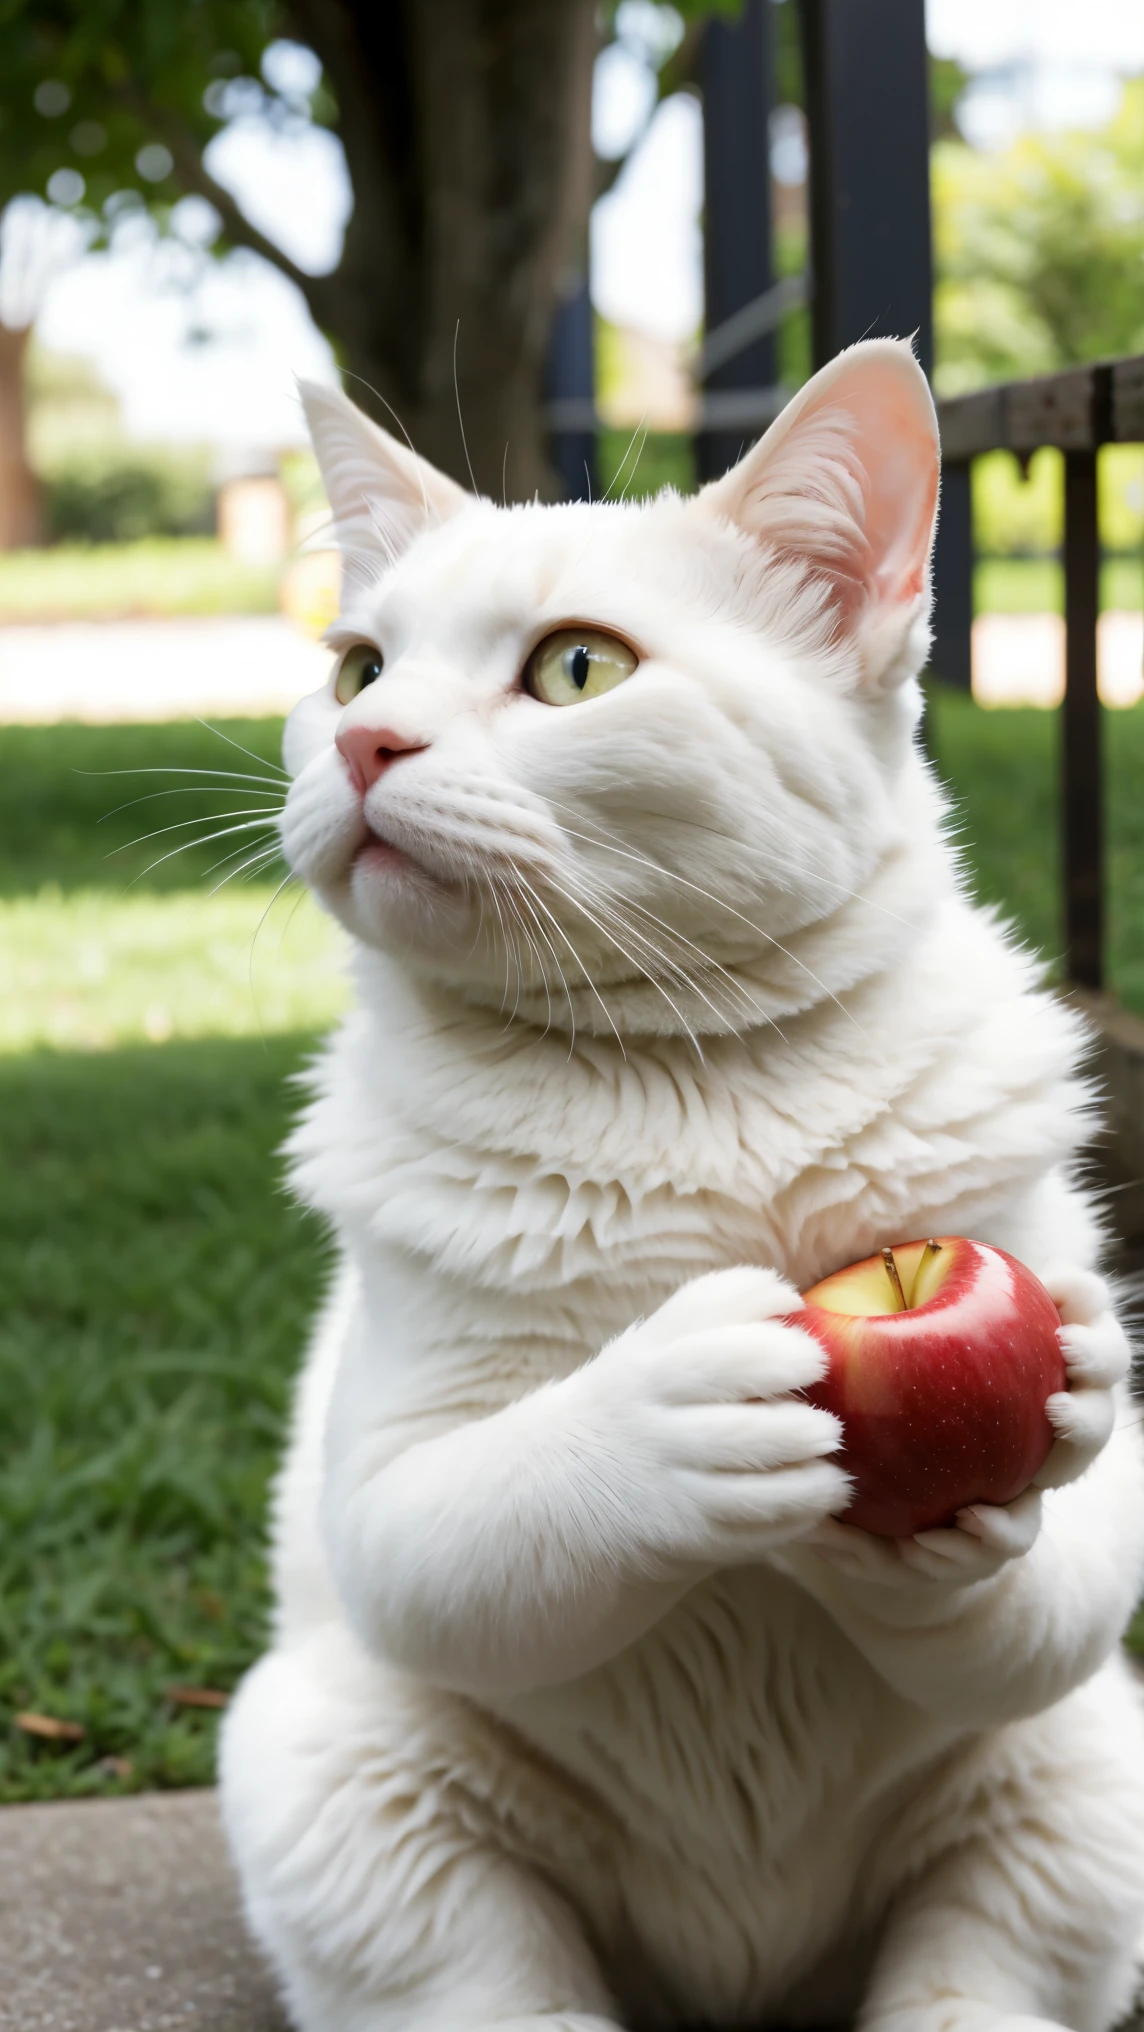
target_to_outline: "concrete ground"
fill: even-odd
[[[193,2032],[287,2032],[272,1983],[245,1934],[213,1793],[203,1791],[102,1800],[16,1806],[0,1809],[0,2027],[5,2032]]]
[[[283,713],[326,680],[331,654],[279,615],[158,620],[138,619],[120,623],[78,622],[0,628],[0,724],[53,723],[64,720],[105,723]]]
[[[0,1807],[0,2032],[208,2032],[290,2032],[267,1973],[246,1937],[212,1791]],[[1144,2032],[1144,2015],[1121,2027],[1121,2032]]]
[[[984,705],[1029,704],[1047,707],[1059,705],[1065,690],[1065,625],[1062,617],[1052,614],[985,614],[974,619],[972,631],[972,676],[974,697]],[[1097,630],[1098,689],[1104,705],[1124,708],[1136,704],[1144,692],[1144,614],[1110,611],[1100,614]]]

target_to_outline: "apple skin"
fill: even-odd
[[[1067,1387],[1057,1308],[1035,1274],[1003,1250],[966,1238],[940,1237],[936,1241],[893,1246],[901,1287],[896,1296],[882,1255],[836,1273],[806,1292],[804,1309],[787,1317],[817,1338],[831,1359],[826,1376],[804,1392],[809,1401],[839,1416],[844,1438],[837,1459],[853,1479],[854,1496],[842,1520],[877,1535],[900,1539],[954,1520],[957,1510],[974,1502],[1005,1504],[1028,1487],[1055,1440],[1044,1409],[1048,1396]],[[902,1310],[899,1299],[916,1295],[919,1302]]]

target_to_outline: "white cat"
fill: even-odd
[[[1069,1167],[1090,1126],[1079,1027],[990,915],[968,903],[942,832],[942,801],[915,742],[939,465],[927,384],[905,345],[859,345],[814,378],[736,470],[692,500],[501,509],[469,497],[326,390],[306,402],[349,568],[335,678],[291,717],[284,838],[291,864],[355,936],[358,1005],[324,1053],[293,1151],[295,1186],[337,1229],[342,1263],[304,1375],[276,1512],[274,1646],[239,1691],[223,1734],[223,1804],[250,1917],[302,2032],[602,2032],[617,2025],[827,2024],[858,2014],[864,2032],[1105,2032],[1128,2002],[1144,1912],[1144,1728],[1117,1641],[1144,1580],[1144,1465],[1125,1385],[1129,1352],[1097,1275],[1098,1220]],[[799,1396],[823,1357],[785,1314],[813,1279],[890,1241],[945,1230],[994,1240],[1041,1272],[1061,1307],[1071,1388],[1049,1404],[1058,1438],[1038,1492],[897,1546],[832,1521],[847,1499],[834,1420]]]

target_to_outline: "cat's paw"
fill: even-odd
[[[811,1533],[808,1542],[818,1557],[849,1578],[885,1586],[916,1587],[919,1582],[948,1587],[966,1587],[994,1577],[1006,1564],[1030,1551],[1041,1526],[1041,1496],[1038,1488],[1031,1488],[1006,1506],[976,1504],[959,1511],[954,1526],[927,1530],[901,1540],[880,1537],[848,1525],[835,1518],[828,1518]]]
[[[1062,1325],[1058,1332],[1068,1378],[1068,1389],[1049,1397],[1045,1411],[1057,1436],[1046,1462],[1035,1478],[1038,1487],[1053,1488],[1078,1478],[1106,1445],[1114,1427],[1116,1410],[1115,1388],[1128,1377],[1132,1354],[1126,1337],[1111,1308],[1110,1296],[1105,1281],[1093,1272],[1065,1266],[1055,1266],[1042,1273],[1042,1279],[1060,1313]]]
[[[807,1403],[797,1394],[822,1376],[827,1358],[816,1340],[780,1317],[801,1307],[800,1295],[772,1271],[743,1268],[709,1274],[686,1285],[656,1312],[611,1343],[581,1375],[594,1395],[598,1429],[612,1448],[622,1447],[632,1501],[639,1506],[638,1523],[648,1549],[679,1563],[717,1566],[752,1562],[773,1547],[799,1537],[848,1500],[849,1480],[829,1457],[840,1445],[840,1425],[832,1415]]]

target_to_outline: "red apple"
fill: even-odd
[[[977,1501],[1002,1505],[1024,1491],[1048,1455],[1054,1436],[1044,1410],[1048,1396],[1066,1387],[1057,1308],[1036,1276],[1003,1250],[960,1237],[901,1244],[829,1276],[805,1294],[805,1310],[789,1317],[817,1338],[831,1358],[827,1374],[805,1394],[843,1422],[840,1462],[853,1478],[855,1493],[844,1520],[883,1537],[904,1537],[936,1525],[949,1525],[960,1508]]]

